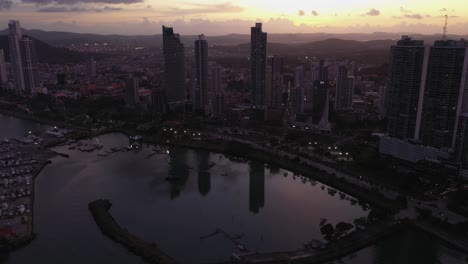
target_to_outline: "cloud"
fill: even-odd
[[[400,11],[403,13],[412,13],[412,11],[405,8],[406,7],[400,6]]]
[[[318,16],[319,15],[317,11],[315,10],[314,10],[311,12],[313,16]]]
[[[122,8],[114,7],[106,6],[101,10],[106,11],[119,11],[123,10]]]
[[[62,5],[71,5],[83,3],[86,4],[98,3],[107,4],[128,4],[141,3],[145,0],[22,0],[23,3],[31,3],[39,5],[57,4]],[[0,0],[1,1],[6,1],[4,0]]]
[[[11,8],[12,4],[13,4],[11,0],[0,0],[0,11],[5,10],[9,10]]]
[[[362,15],[367,16],[378,16],[382,13],[378,10],[373,8],[371,9],[370,10],[370,11]]]
[[[50,13],[65,13],[69,12],[73,13],[90,12],[99,12],[97,13],[104,12],[120,11],[124,9],[120,8],[106,6],[102,9],[98,8],[89,8],[73,7],[69,8],[65,7],[57,7],[51,6],[53,7],[48,7],[42,8],[37,10],[37,12]]]
[[[445,8],[443,8],[438,11],[444,12],[448,10]]]
[[[234,13],[241,12],[245,9],[241,7],[228,2],[224,3],[216,4],[189,4],[182,8],[175,8],[163,9],[158,12],[164,16],[179,16],[199,14],[214,13]],[[133,1],[129,0],[127,1]]]
[[[424,18],[423,17],[421,14],[420,14],[408,14],[403,16],[406,18],[415,19],[419,20]]]
[[[304,16],[305,14],[304,10],[299,10],[298,13],[299,16]]]
[[[132,21],[118,20],[106,21],[98,23],[94,21],[90,20],[81,19],[75,22],[71,16],[65,17],[66,20],[53,21],[21,19],[22,27],[30,29],[39,29],[51,31],[61,31],[85,33],[110,34],[137,35],[148,35],[161,34],[161,25],[169,25],[173,26],[176,32],[182,35],[196,35],[203,33],[208,36],[223,35],[232,33],[250,35],[250,27],[257,21],[254,19],[239,19],[223,20],[201,19],[162,19],[154,14],[146,14],[137,19]],[[424,19],[420,20],[410,19],[400,20],[387,26],[375,23],[363,24],[341,24],[331,25],[326,23],[322,23],[313,25],[299,24],[294,23],[294,21],[287,18],[278,16],[273,18],[263,19],[263,24],[264,30],[270,34],[269,39],[273,41],[273,34],[278,33],[312,33],[316,32],[339,33],[361,33],[384,32],[391,32],[395,33],[395,37],[388,38],[397,38],[402,32],[410,35],[415,33],[424,34],[429,34],[440,33],[442,27],[438,24],[424,23]],[[457,23],[454,21],[450,26],[450,33],[465,35],[468,27],[468,22],[461,22]],[[0,24],[8,24],[8,18],[0,15]],[[345,16],[347,14],[338,14]]]

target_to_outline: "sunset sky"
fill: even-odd
[[[114,33],[130,35],[137,34],[159,34],[161,24],[173,25],[176,31],[185,34],[195,34],[220,35],[232,33],[249,33],[249,27],[256,21],[263,21],[265,30],[270,33],[309,33],[320,32],[343,33],[401,32],[430,34],[442,32],[445,13],[450,16],[448,32],[454,34],[468,34],[468,7],[467,0],[358,0],[351,1],[345,0],[289,0],[285,1],[263,0],[234,0],[230,1],[200,0],[51,0],[0,0],[0,28],[6,28],[9,19],[20,20],[23,27],[30,29],[35,28],[39,29],[110,34]]]

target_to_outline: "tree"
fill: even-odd
[[[363,226],[367,225],[367,218],[365,217],[362,217],[354,219],[354,221],[353,221],[356,226]]]
[[[352,224],[344,222],[339,222],[336,226],[336,231],[339,232],[345,232],[351,230],[354,226]]]
[[[321,234],[329,236],[334,234],[335,230],[335,229],[332,224],[327,224],[325,225],[320,228]]]

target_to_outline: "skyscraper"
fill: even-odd
[[[185,66],[185,50],[184,46],[181,42],[179,34],[174,34],[173,28],[164,26],[162,26],[163,36],[163,48],[165,67],[165,71],[164,82],[168,105],[174,105],[187,102],[187,96]]]
[[[213,107],[213,110],[216,115],[220,116],[224,114],[225,104],[225,98],[223,86],[222,81],[222,67],[216,64],[211,67],[210,71],[211,75],[210,77],[211,85],[211,94],[210,99],[212,103]]]
[[[198,39],[195,42],[195,81],[193,101],[195,110],[205,110],[209,103],[208,98],[208,45],[205,39],[204,35],[200,35]]]
[[[94,56],[90,55],[88,56],[87,56],[85,64],[86,71],[86,75],[89,79],[90,78],[96,77],[97,73],[96,66],[96,62],[94,58]]]
[[[28,95],[33,95],[38,92],[39,84],[39,78],[37,56],[36,51],[35,44],[34,40],[26,36],[23,36],[20,41],[20,46],[22,62],[22,67],[24,82],[24,93]]]
[[[210,68],[211,78],[211,93],[214,95],[220,93],[224,93],[224,90],[222,86],[222,67],[219,65],[215,64]]]
[[[324,129],[328,129],[329,124],[328,119],[329,115],[329,111],[328,82],[326,81],[315,81],[314,86],[312,92],[312,111],[310,114],[310,123],[318,126]]]
[[[436,41],[430,50],[422,111],[422,118],[420,136],[420,140],[426,145],[438,148],[447,148],[452,150],[455,148],[457,131],[460,117],[463,112],[468,112],[468,97],[467,86],[468,56],[467,49],[468,43],[464,40],[457,41],[447,40]]]
[[[250,57],[251,65],[251,101],[254,106],[265,106],[266,78],[266,67],[267,61],[266,57],[267,37],[267,33],[263,32],[261,23],[256,23],[255,27],[251,27],[251,59]]]
[[[272,75],[271,78],[272,78],[271,83],[271,93],[270,98],[269,107],[276,110],[280,109],[282,105],[283,93],[283,58],[275,55],[275,56],[271,58]]]
[[[21,22],[17,21],[11,20],[8,25],[9,29],[9,35],[10,57],[10,61],[13,67],[13,75],[15,84],[14,88],[16,93],[20,93],[20,94],[24,93],[25,88],[24,85],[24,80],[22,62],[21,50],[20,45],[20,41],[22,37],[22,33],[20,23]]]
[[[305,78],[305,74],[304,67],[301,65],[296,67],[295,72],[295,84],[294,88],[291,92],[291,118],[295,121],[298,114],[302,114],[304,111],[304,92]]]
[[[314,81],[328,81],[329,79],[329,69],[328,65],[325,65],[325,61],[324,60],[320,60],[319,63],[316,68],[316,80]]]
[[[153,91],[153,102],[154,110],[157,114],[164,115],[167,111],[167,101],[166,94],[165,90],[161,89],[157,89]]]
[[[131,76],[126,79],[125,95],[125,100],[127,105],[131,106],[135,106],[139,104],[140,103],[139,90],[139,79],[132,76]]]
[[[419,40],[413,40],[407,36],[403,36],[401,40],[395,45],[391,47],[391,65],[388,89],[386,93],[388,105],[387,113],[388,119],[388,126],[387,131],[389,136],[402,139],[414,138],[418,137],[419,124],[418,115],[418,107],[420,107],[423,90],[424,92],[425,65],[427,65],[424,42]]]
[[[336,87],[335,108],[336,111],[348,111],[353,109],[352,102],[353,104],[354,84],[354,77],[348,76],[348,68],[344,65],[340,65],[338,68]]]
[[[3,49],[0,49],[0,86],[4,86],[2,87],[6,89],[6,86],[8,81],[7,79],[6,66],[5,62]]]

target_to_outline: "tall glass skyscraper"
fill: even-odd
[[[194,110],[205,110],[209,103],[208,98],[208,44],[205,39],[204,35],[200,35],[198,39],[195,42],[195,84],[193,96]]]
[[[407,36],[403,36],[401,40],[395,45],[391,47],[391,65],[388,91],[386,95],[388,98],[388,135],[392,137],[403,139],[414,139],[418,137],[417,129],[419,131],[418,107],[421,107],[420,100],[424,86],[424,78],[423,74],[425,74],[424,66],[427,65],[427,56],[425,59],[425,51],[424,42],[419,40],[413,40]]]
[[[6,66],[5,62],[3,49],[0,49],[0,85],[2,85],[5,89],[7,88],[6,86],[8,81],[7,79]]]
[[[20,41],[22,37],[22,33],[20,23],[21,22],[12,20],[8,23],[9,33],[10,58],[13,69],[14,87],[16,93],[20,93],[20,94],[24,93],[25,88],[24,81],[21,51],[20,45]]]
[[[340,65],[338,68],[336,87],[335,110],[340,111],[348,111],[353,109],[353,104],[352,106],[353,101],[354,87],[354,77],[348,76],[348,67],[344,65]]]
[[[20,45],[22,60],[22,67],[24,82],[24,93],[28,95],[35,95],[38,91],[39,85],[39,81],[38,64],[36,51],[35,44],[34,40],[26,36],[23,36],[20,41]]]
[[[423,144],[439,148],[455,149],[456,133],[460,116],[467,106],[468,100],[464,100],[466,87],[468,64],[468,58],[467,49],[468,43],[464,40],[457,41],[447,40],[435,41],[434,46],[430,49],[423,105],[420,138]]]
[[[186,79],[185,68],[185,49],[181,41],[179,34],[174,34],[173,28],[164,26],[162,26],[163,36],[163,49],[165,65],[164,85],[168,104],[173,106],[180,103],[185,103],[187,99]]]
[[[265,106],[266,88],[266,72],[267,60],[266,56],[267,38],[267,33],[263,32],[261,23],[256,23],[255,27],[251,27],[251,59],[250,57],[251,65],[251,101],[254,106]]]

